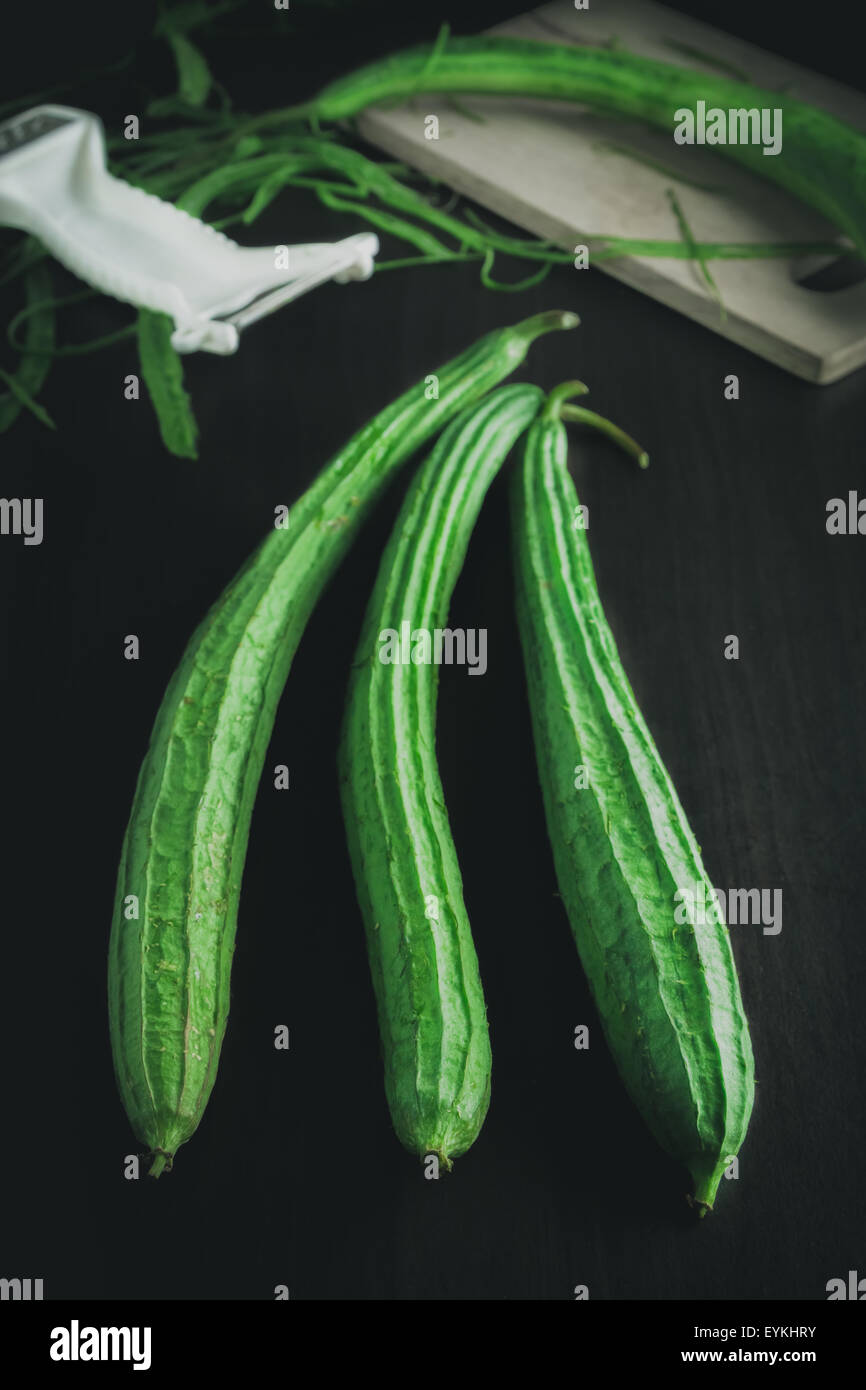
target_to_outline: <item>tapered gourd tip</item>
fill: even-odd
[[[713,1210],[714,1203],[724,1168],[720,1168],[708,1175],[704,1173],[698,1176],[694,1175],[694,1193],[687,1196],[688,1202],[699,1218],[703,1218]]]
[[[704,1218],[707,1214],[713,1210],[712,1204],[705,1201],[699,1200],[690,1194],[687,1194],[687,1201],[689,1205],[695,1212],[699,1219]]]
[[[156,1151],[153,1156],[153,1161],[149,1170],[149,1176],[156,1179],[161,1175],[163,1171],[171,1171],[173,1159],[173,1155],[162,1151]]]
[[[431,1148],[426,1148],[420,1155],[422,1162],[426,1162],[429,1158],[434,1157],[438,1160],[439,1168],[445,1172],[451,1172],[453,1169],[453,1163],[447,1152],[443,1149]]]
[[[280,114],[283,124],[294,121],[299,123],[306,122],[319,115],[319,103],[313,99],[306,102],[298,104],[293,107],[285,108]]]

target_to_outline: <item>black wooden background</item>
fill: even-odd
[[[136,368],[133,344],[57,363],[44,396],[56,433],[25,417],[0,442],[3,495],[45,497],[45,543],[0,539],[3,682],[3,1103],[3,1274],[41,1276],[49,1298],[269,1299],[280,1283],[297,1299],[569,1299],[585,1283],[592,1299],[824,1299],[827,1280],[866,1267],[862,1166],[864,1131],[864,830],[865,538],[826,535],[826,500],[865,486],[866,396],[862,371],[827,389],[804,384],[597,272],[556,271],[537,289],[506,297],[481,288],[475,265],[383,273],[364,286],[324,287],[249,331],[236,358],[189,357],[185,373],[201,426],[200,459],[180,462],[161,449],[150,404],[123,400],[122,377]],[[631,680],[718,885],[783,889],[783,930],[731,929],[757,1058],[757,1100],[737,1182],[724,1183],[716,1214],[697,1225],[684,1204],[687,1176],[655,1146],[624,1094],[603,1042],[556,889],[540,802],[512,604],[504,476],[490,492],[453,602],[451,625],[489,629],[489,670],[484,680],[442,668],[439,739],[442,773],[487,995],[494,1059],[493,1101],[481,1137],[449,1178],[430,1183],[394,1138],[385,1104],[372,993],[337,798],[335,749],[349,659],[402,482],[386,498],[314,614],[281,705],[266,766],[289,764],[292,790],[277,793],[266,775],[256,804],[241,903],[229,1025],[217,1083],[199,1131],[160,1182],[123,1180],[123,1156],[137,1149],[114,1087],[106,1025],[105,958],[117,860],[136,776],[163,689],[193,627],[269,526],[275,504],[292,500],[342,442],[378,408],[491,327],[552,307],[578,310],[581,328],[538,343],[521,375],[547,387],[575,374],[590,382],[593,406],[628,428],[651,451],[652,469],[641,475],[603,443],[574,434],[574,480],[591,516],[590,539],[603,600]],[[369,4],[362,17],[317,18],[296,8],[294,39],[264,44],[256,15],[207,51],[222,79],[248,103],[290,102],[364,58],[432,34],[445,8],[408,6],[398,19]],[[22,8],[5,47],[13,96],[120,53],[150,25],[146,7],[100,26],[83,8],[58,6],[56,21]],[[842,2],[797,16],[790,6],[684,7],[799,60],[856,83],[861,69]],[[261,242],[337,237],[355,229],[301,192],[285,197],[256,229]],[[123,309],[101,300],[64,321],[81,340],[123,322]],[[453,24],[466,33],[524,6],[465,4]],[[171,66],[151,43],[134,73],[165,89]],[[121,76],[105,99],[118,113],[135,108]],[[141,660],[123,660],[124,634],[140,634]],[[590,1051],[573,1050],[573,1028],[590,1024]],[[288,1054],[271,1045],[276,1023],[292,1030]],[[725,374],[740,376],[740,401],[723,399]],[[723,660],[723,638],[740,636],[740,661]],[[7,291],[0,318],[18,307]]]

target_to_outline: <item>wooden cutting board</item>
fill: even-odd
[[[840,241],[830,223],[798,201],[702,146],[676,146],[671,135],[632,122],[603,118],[565,103],[472,96],[459,99],[480,121],[455,108],[446,96],[422,95],[393,110],[371,108],[358,122],[364,138],[529,231],[568,249],[600,234],[674,240],[680,235],[666,190],[673,187],[697,240],[710,241]],[[797,282],[813,266],[785,259],[711,262],[726,312],[724,320],[693,262],[632,257],[598,264],[600,269],[803,378],[820,384],[835,381],[866,363],[866,282],[828,293],[806,288]],[[671,40],[737,66],[759,87],[785,90],[866,130],[866,96],[649,0],[592,0],[588,10],[576,10],[571,0],[560,0],[495,27],[491,33],[558,42],[605,42],[615,37],[629,51],[711,73],[714,68],[670,45]],[[602,146],[610,140],[678,170],[714,191],[697,188]],[[425,115],[439,117],[439,140],[425,139]]]

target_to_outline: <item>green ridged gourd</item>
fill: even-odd
[[[121,854],[109,945],[108,990],[110,1036],[117,1085],[132,1128],[153,1156],[151,1175],[158,1177],[197,1129],[213,1087],[229,1009],[229,987],[241,882],[253,806],[279,700],[297,647],[319,595],[350,546],[377,497],[405,461],[468,404],[479,399],[519,366],[532,342],[543,333],[576,325],[575,314],[551,311],[490,333],[408,390],[368,422],[333,459],[291,508],[287,529],[273,529],[211,609],[190,640],[160,706],[137,784]]]
[[[510,494],[517,609],[540,782],[559,888],[610,1051],[630,1095],[660,1145],[689,1169],[694,1183],[693,1203],[703,1215],[713,1204],[722,1174],[744,1140],[754,1099],[753,1055],[727,928],[720,918],[702,922],[697,904],[702,886],[707,904],[717,903],[696,840],[628,682],[599,598],[585,529],[576,524],[578,498],[567,467],[567,437],[560,413],[568,396],[579,386],[569,383],[552,393],[528,435],[520,469],[515,473]]]
[[[484,997],[435,750],[437,663],[410,659],[424,653],[423,637],[444,630],[450,599],[485,492],[514,443],[535,416],[544,396],[535,386],[503,387],[458,417],[443,434],[410,487],[384,554],[363,624],[349,686],[339,760],[344,819],[367,942],[384,1059],[385,1089],[394,1128],[405,1148],[420,1156],[435,1154],[446,1168],[474,1142],[484,1121],[490,1097],[491,1057]],[[389,635],[404,633],[414,641],[399,653],[410,660],[387,660]]]
[[[439,42],[403,50],[359,68],[327,85],[297,113],[328,121],[348,120],[371,104],[404,100],[425,92],[533,97],[577,103],[598,112],[646,122],[673,137],[677,128],[687,133],[681,112],[697,113],[700,101],[708,111],[737,112],[781,111],[781,148],[767,155],[762,138],[755,138],[750,117],[740,138],[739,127],[722,143],[708,143],[705,147],[771,181],[819,211],[850,237],[861,255],[866,257],[866,135],[854,126],[790,94],[602,45],[557,43],[494,35],[452,37],[443,32]]]

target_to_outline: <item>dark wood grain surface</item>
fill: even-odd
[[[57,432],[24,418],[0,443],[4,495],[45,497],[45,542],[36,548],[2,537],[4,888],[3,1110],[4,1265],[43,1274],[52,1298],[268,1299],[279,1282],[297,1299],[570,1299],[579,1283],[596,1299],[824,1299],[827,1280],[864,1266],[864,833],[866,536],[828,536],[826,501],[866,487],[864,373],[823,389],[800,382],[597,272],[554,271],[541,287],[508,297],[482,289],[473,265],[384,273],[365,285],[323,288],[249,331],[236,358],[190,357],[185,372],[202,430],[199,461],[177,461],[161,450],[150,405],[123,400],[123,375],[136,369],[131,346],[59,363],[45,395]],[[642,475],[604,443],[573,433],[573,475],[588,512],[600,592],[635,691],[718,885],[783,890],[782,932],[730,928],[757,1057],[757,1099],[737,1182],[724,1182],[716,1214],[698,1226],[685,1208],[686,1174],[658,1150],[624,1094],[604,1045],[556,888],[541,808],[512,603],[504,476],[489,493],[452,606],[451,625],[489,629],[485,679],[442,668],[439,741],[442,774],[488,1001],[494,1061],[492,1108],[479,1141],[448,1179],[430,1183],[393,1137],[385,1104],[372,993],[337,799],[335,748],[349,662],[372,577],[406,480],[390,492],[320,604],[299,651],[277,721],[254,816],[241,903],[229,1025],[218,1081],[200,1129],[159,1184],[123,1181],[122,1158],[136,1148],[113,1084],[105,1008],[105,954],[120,841],[157,704],[192,629],[268,527],[276,503],[290,502],[350,433],[393,396],[492,327],[550,307],[577,310],[581,328],[538,343],[520,376],[548,387],[575,375],[591,384],[591,404],[642,440],[653,462]],[[260,228],[262,242],[346,235],[346,220],[290,194]],[[69,323],[82,340],[118,321],[116,308],[98,300]],[[274,792],[267,768],[289,764],[291,791]],[[273,1028],[290,1026],[290,1053],[273,1052]],[[141,660],[122,659],[125,634],[141,636]],[[591,1027],[589,1052],[573,1050],[574,1026]],[[740,637],[739,661],[723,659],[725,635]],[[740,400],[723,399],[726,374],[739,376]]]

